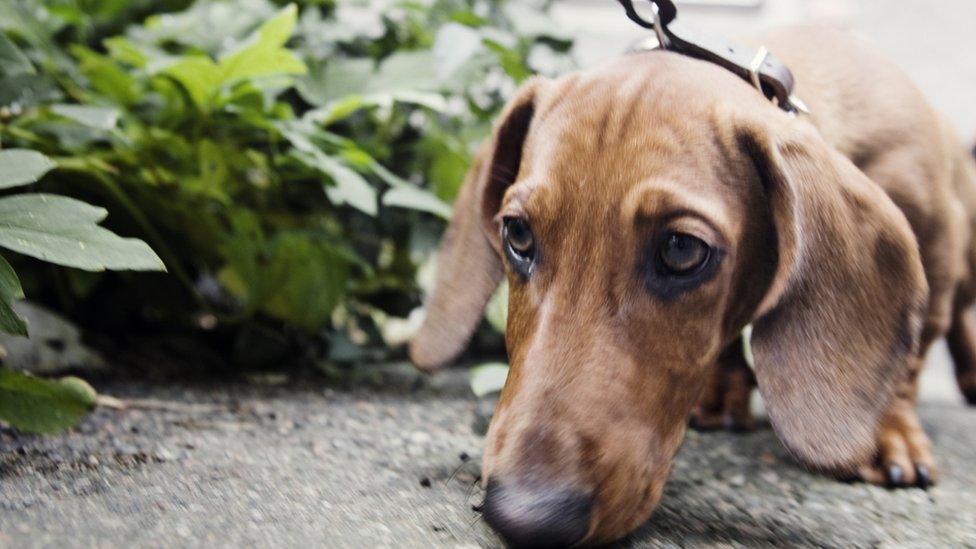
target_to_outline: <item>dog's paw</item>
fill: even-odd
[[[692,412],[689,419],[689,426],[695,430],[704,431],[727,430],[733,432],[747,432],[754,429],[754,421],[751,412],[747,407],[743,410],[714,412],[697,407]]]
[[[754,419],[750,407],[751,393],[755,386],[755,379],[749,367],[737,353],[718,363],[709,378],[699,400],[689,416],[689,424],[693,429],[705,431],[714,430],[727,430],[735,432],[750,431],[754,429]]]
[[[740,388],[733,390],[727,388],[723,391],[717,391],[713,394],[704,396],[691,412],[689,419],[689,426],[699,431],[728,430],[734,432],[742,432],[754,430],[754,420],[750,406],[750,395],[751,389]]]
[[[908,403],[900,402],[895,404],[886,416],[878,435],[878,452],[873,463],[862,466],[859,470],[859,479],[874,484],[894,488],[918,487],[926,489],[937,481],[938,473],[932,453],[931,443],[921,426],[913,406]]]

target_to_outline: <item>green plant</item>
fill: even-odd
[[[282,5],[263,0],[47,0],[0,1],[0,139],[5,147],[33,150],[51,159],[50,173],[34,175],[36,189],[94,202],[110,211],[110,229],[144,238],[167,266],[167,276],[104,276],[70,270],[51,271],[17,256],[15,263],[29,295],[53,305],[84,325],[97,304],[107,299],[116,305],[97,319],[101,327],[133,327],[132,318],[194,330],[205,315],[230,334],[249,334],[252,325],[324,340],[332,360],[358,360],[386,353],[381,335],[388,319],[405,316],[419,304],[418,270],[437,241],[469,162],[472,146],[486,135],[494,116],[516,84],[534,72],[558,72],[571,64],[568,41],[546,17],[546,5],[498,0],[428,0],[313,1]],[[19,294],[17,285],[0,285],[7,302]],[[235,348],[252,344],[249,336],[239,336]],[[96,217],[92,209],[85,218],[90,226]]]
[[[59,265],[92,271],[110,269],[161,270],[164,266],[154,252],[141,240],[122,238],[96,224],[108,215],[105,210],[68,197],[41,193],[27,193],[0,198],[0,246],[30,256]],[[0,368],[0,419],[26,430],[41,432],[56,430],[72,424],[94,405],[95,394],[92,388],[77,378],[49,381]],[[40,152],[22,149],[0,150],[0,190],[33,183],[54,167],[54,163]],[[29,327],[13,308],[13,302],[24,297],[20,282],[12,266],[0,255],[0,331],[27,336]],[[7,52],[19,53],[7,44]]]
[[[68,197],[41,193],[27,193],[0,198],[0,246],[30,256],[60,265],[92,271],[108,269],[159,270],[164,267],[156,254],[141,240],[122,238],[96,224],[108,214],[105,210]],[[80,379],[72,378],[50,381],[0,368],[0,419],[26,430],[38,432],[53,431],[73,424],[96,403],[94,390]],[[55,165],[46,157],[32,150],[0,150],[0,188],[6,189],[32,183]],[[13,301],[25,297],[19,280],[11,265],[0,255],[0,331],[27,336],[29,327],[13,308]]]
[[[72,426],[85,416],[96,405],[97,395],[90,385],[76,377],[67,377],[57,380],[46,380],[0,367],[0,419],[26,431],[38,433],[50,433]]]

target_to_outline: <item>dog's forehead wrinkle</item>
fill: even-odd
[[[639,142],[651,132],[665,139],[681,133],[681,127],[708,103],[707,98],[699,91],[694,98],[675,87],[670,81],[668,86],[656,86],[651,76],[658,71],[652,70],[656,64],[641,58],[634,58],[629,66],[622,67],[613,65],[576,74],[556,85],[555,98],[541,108],[541,112],[534,124],[536,132],[548,136],[561,135],[550,142],[562,144],[562,149],[570,148],[576,155],[582,150],[600,154],[603,149],[624,147],[631,150],[648,144]]]
[[[525,161],[532,165],[530,172],[546,180],[545,185],[559,202],[573,203],[591,212],[595,208],[616,206],[612,200],[618,199],[631,187],[645,178],[670,172],[678,172],[689,184],[735,180],[725,175],[728,169],[715,163],[717,140],[708,124],[697,122],[656,120],[629,132],[627,138],[610,146],[595,148],[594,141],[585,137],[593,121],[581,116],[569,119],[540,131],[537,140],[548,141],[546,147],[532,147],[533,154]]]

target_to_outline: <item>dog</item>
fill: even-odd
[[[449,362],[463,350],[503,275],[510,289],[506,345],[511,367],[485,441],[482,480],[485,484],[484,518],[510,545],[559,546],[608,542],[626,535],[651,517],[690,419],[704,427],[749,428],[749,393],[757,384],[773,428],[792,456],[812,470],[896,487],[927,486],[938,479],[931,446],[915,412],[917,377],[932,341],[947,336],[960,387],[971,405],[976,403],[976,327],[967,312],[976,297],[976,163],[945,120],[936,114],[907,76],[858,37],[830,28],[791,26],[749,40],[765,47],[790,67],[809,113],[791,117],[743,80],[719,66],[663,50],[629,54],[596,68],[556,78],[527,80],[507,106],[464,183],[438,259],[438,269],[425,320],[410,348],[412,360],[427,371]],[[754,372],[744,360],[741,333],[750,324]]]

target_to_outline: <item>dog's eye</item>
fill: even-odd
[[[710,252],[709,246],[699,238],[683,233],[672,233],[665,238],[661,244],[658,253],[658,259],[663,271],[667,274],[680,276],[693,274],[699,271],[709,258]]]
[[[502,236],[505,243],[506,250],[517,270],[527,275],[535,254],[535,243],[534,236],[528,223],[522,218],[509,217],[504,219],[502,231]]]
[[[642,276],[648,290],[657,297],[665,301],[670,301],[687,292],[694,290],[711,279],[719,270],[725,251],[720,247],[713,247],[698,237],[676,231],[670,231],[659,235],[652,239],[640,258],[640,268]]]
[[[524,257],[531,257],[534,247],[534,237],[528,224],[525,220],[518,218],[506,218],[503,229],[503,237],[510,248],[518,255]]]

